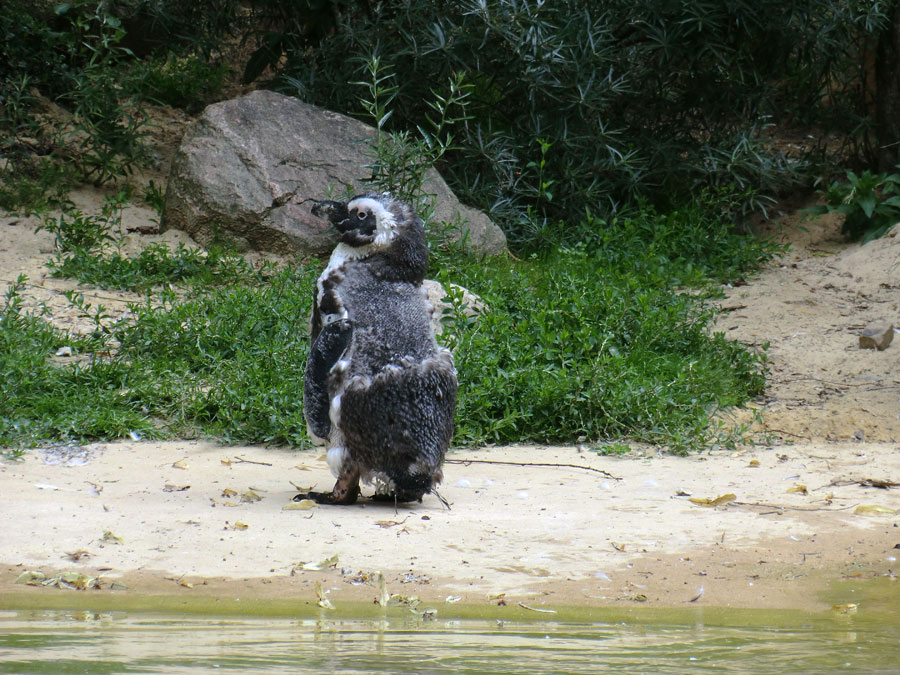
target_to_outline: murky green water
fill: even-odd
[[[268,673],[596,673],[616,669],[626,672],[680,673],[706,671],[751,673],[900,672],[900,624],[889,621],[826,614],[792,615],[783,621],[775,614],[731,612],[731,621],[720,615],[708,624],[702,611],[682,612],[678,622],[655,620],[652,614],[639,613],[637,618],[594,623],[424,619],[401,614],[366,620],[318,618],[180,616],[148,613],[41,610],[0,611],[0,673],[198,673],[219,672]]]

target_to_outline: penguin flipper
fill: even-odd
[[[350,344],[352,329],[350,322],[345,319],[332,322],[322,327],[311,347],[306,366],[304,385],[304,412],[310,433],[321,439],[327,439],[331,431],[331,423],[329,415],[330,403],[330,393],[328,389],[328,377],[333,367],[340,359]]]

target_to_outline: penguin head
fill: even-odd
[[[354,248],[366,248],[372,251],[387,247],[398,232],[398,217],[397,209],[391,206],[402,205],[391,197],[389,193],[369,193],[351,198],[346,202],[322,201],[313,202],[312,215],[328,219],[340,234],[339,241]]]

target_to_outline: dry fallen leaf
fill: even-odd
[[[83,549],[80,549],[73,552],[66,552],[65,555],[70,561],[78,562],[86,558],[88,558],[92,555],[88,551]]]
[[[185,460],[177,460],[179,461],[175,461],[172,465],[173,468],[186,470],[189,466]]]
[[[786,493],[796,493],[804,495],[808,494],[807,486],[802,484],[798,484],[786,490]]]
[[[375,521],[374,525],[384,528],[388,528],[399,525],[405,523],[408,517],[401,521],[383,520]]]
[[[124,540],[109,530],[105,530],[101,540],[106,543],[117,544],[123,544]]]
[[[749,461],[748,465],[749,467],[753,467],[755,468],[760,466],[760,463],[758,459],[753,459]]]
[[[235,530],[236,531],[240,531],[247,530],[250,526],[241,521],[236,521],[232,524],[230,524],[226,521],[225,529]]]
[[[166,483],[163,489],[163,492],[178,492],[187,490],[192,486],[188,485],[180,486]]]
[[[859,505],[854,510],[854,514],[867,515],[898,515],[899,511],[897,509],[875,504],[870,504],[868,505]]]
[[[241,494],[240,501],[246,503],[253,503],[262,500],[262,497],[257,493],[252,490],[249,490]]]
[[[736,500],[736,495],[732,493],[728,493],[719,496],[714,499],[704,498],[690,498],[689,501],[695,504],[706,507],[714,507],[727,504]]]
[[[336,554],[317,563],[307,562],[301,562],[294,566],[294,569],[297,569],[307,571],[320,571],[337,565],[339,558],[337,554]]]
[[[225,488],[222,492],[221,496],[227,498],[233,497],[238,495],[237,491],[231,488]]]
[[[319,505],[313,500],[308,499],[304,499],[297,502],[290,502],[282,507],[282,510],[310,510],[315,508]]]
[[[60,588],[68,588],[78,590],[85,590],[89,588],[100,588],[101,586],[99,579],[84,574],[79,572],[63,572],[52,579],[57,583],[53,584],[44,583],[47,585],[56,585]]]

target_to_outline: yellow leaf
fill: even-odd
[[[252,490],[249,490],[241,494],[240,502],[252,503],[263,500],[261,496]]]
[[[227,529],[238,530],[247,530],[250,526],[241,521],[236,521]]]
[[[235,490],[231,488],[225,488],[222,492],[221,496],[227,498],[237,496],[238,492]]]
[[[804,495],[807,495],[808,493],[806,485],[798,484],[788,489],[785,493],[796,493]]]
[[[187,469],[189,465],[183,460],[178,460],[172,464],[173,469],[174,468],[181,469]]]
[[[316,502],[312,500],[308,499],[304,499],[297,502],[291,502],[283,506],[281,510],[310,510],[318,506]]]
[[[101,541],[108,543],[117,544],[122,544],[124,540],[120,537],[119,537],[109,530],[105,530],[103,535]]]
[[[714,499],[704,498],[689,498],[689,501],[695,504],[706,507],[714,507],[726,504],[736,500],[736,495],[732,493],[728,493],[719,496]]]
[[[868,505],[858,505],[854,511],[855,514],[866,515],[898,515],[899,511],[896,509],[874,504]]]
[[[759,467],[760,463],[758,459],[751,459],[748,465],[750,467]]]

